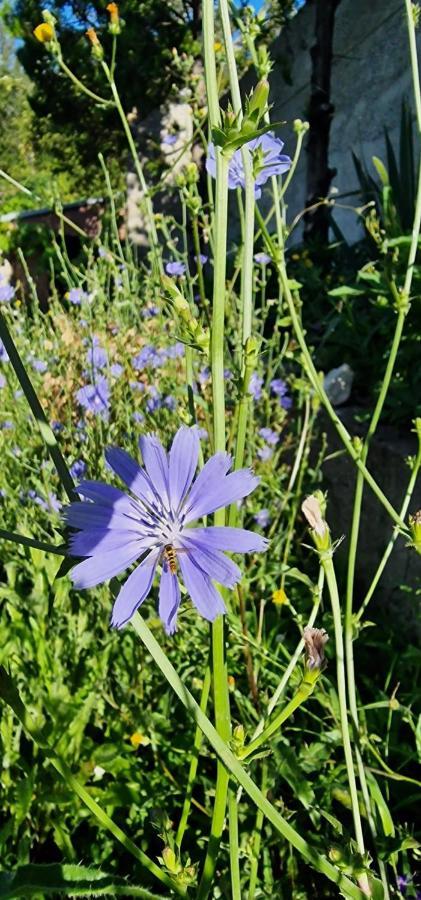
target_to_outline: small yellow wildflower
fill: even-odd
[[[150,743],[150,739],[140,733],[136,731],[130,737],[130,741],[133,747],[136,749],[140,746],[148,746]]]
[[[54,36],[54,30],[52,26],[45,22],[36,26],[33,33],[37,40],[42,43],[48,43],[52,41]]]
[[[283,588],[281,588],[273,592],[272,596],[272,600],[274,604],[279,606],[286,605],[290,602],[289,601],[285,591]]]
[[[222,49],[222,43],[218,41],[217,41],[215,42],[214,43],[214,49],[216,53]]]
[[[298,253],[293,253],[291,257],[293,261],[298,261],[300,258],[300,254]]]
[[[94,28],[92,27],[91,27],[87,29],[86,34],[89,40],[93,46],[99,46],[100,42],[96,32]]]
[[[235,685],[235,680],[234,676],[230,675],[227,680],[229,689],[234,689]]]

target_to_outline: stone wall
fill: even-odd
[[[356,196],[340,197],[359,188],[351,155],[353,151],[370,166],[373,154],[385,160],[384,127],[388,129],[394,147],[398,146],[401,102],[405,95],[413,108],[413,97],[404,0],[341,0],[336,13],[333,49],[332,90],[331,99],[335,108],[330,141],[330,165],[338,170],[332,184],[339,190],[335,218],[348,241],[353,242],[362,237],[362,227],[353,211],[341,208],[339,204],[358,205],[361,201]],[[278,132],[286,144],[286,152],[292,153],[295,142],[291,125],[295,118],[305,119],[310,93],[311,64],[310,49],[314,41],[315,6],[309,3],[292,19],[271,49],[276,63],[270,78],[271,86],[272,117],[276,120],[287,120],[289,124]],[[287,196],[289,222],[304,208],[306,193],[306,160],[304,152],[296,175]],[[244,91],[250,82],[248,76],[243,82]]]

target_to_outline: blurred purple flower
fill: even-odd
[[[198,435],[200,439],[207,440],[209,437],[208,432],[206,429],[199,427],[198,430]]]
[[[276,445],[279,441],[279,434],[270,428],[268,427],[264,427],[259,429],[259,434],[262,438],[267,443],[271,445]]]
[[[184,263],[180,261],[171,261],[165,264],[165,269],[166,273],[171,276],[182,276],[186,271],[186,267]]]
[[[140,392],[144,392],[146,387],[144,383],[142,382],[134,381],[130,381],[129,384],[132,390],[135,390]]]
[[[88,295],[80,288],[73,288],[69,291],[68,298],[70,303],[74,305],[80,305],[83,301],[87,299]]]
[[[255,521],[260,527],[265,528],[270,524],[271,518],[269,510],[266,507],[257,513],[254,517]]]
[[[30,362],[34,370],[40,373],[44,373],[47,369],[48,367],[46,362],[40,359],[32,358]]]
[[[157,566],[162,566],[159,594],[159,615],[168,634],[174,633],[181,599],[177,568],[179,566],[186,589],[199,613],[210,622],[226,611],[223,601],[212,581],[231,588],[241,579],[241,570],[223,551],[245,553],[265,550],[267,541],[259,535],[239,528],[219,527],[189,527],[193,522],[250,494],[258,484],[258,479],[247,468],[228,474],[233,461],[227,453],[217,453],[211,457],[194,480],[199,454],[199,440],[196,428],[180,427],[168,455],[155,435],[143,435],[139,441],[144,468],[120,448],[109,448],[106,453],[107,462],[130,490],[130,495],[101,482],[87,481],[78,485],[77,492],[92,502],[74,502],[64,512],[67,525],[80,531],[70,537],[70,555],[88,557],[73,569],[71,577],[76,588],[89,588],[116,576],[141,557],[142,561],[135,568],[120,591],[114,604],[111,621],[112,626],[122,628],[150,593]]]
[[[3,389],[6,385],[6,380],[5,376],[1,373],[0,374],[0,389]]]
[[[162,406],[162,400],[158,391],[155,386],[150,386],[148,394],[148,398],[146,401],[146,408],[149,413],[153,413]]]
[[[175,134],[170,134],[166,133],[161,139],[163,144],[168,145],[173,145],[177,142],[178,138],[179,137]]]
[[[82,478],[85,473],[86,469],[86,463],[82,459],[78,459],[70,466],[69,471],[73,479],[76,480]]]
[[[53,420],[51,424],[51,427],[54,433],[57,434],[61,432],[64,428],[64,426],[61,422],[57,420]]]
[[[179,341],[167,348],[165,352],[167,357],[171,359],[174,359],[183,357],[185,353],[185,348],[182,342]]]
[[[142,310],[142,316],[146,319],[155,317],[159,315],[160,310],[158,306],[154,305],[146,307],[145,306]]]
[[[210,367],[206,366],[200,369],[197,375],[197,380],[201,386],[203,386],[209,381],[211,376],[211,372]]]
[[[261,167],[256,176],[255,183],[255,196],[257,200],[261,195],[261,188],[271,176],[284,174],[291,167],[291,159],[281,153],[284,143],[270,132],[248,142],[245,146],[252,152],[259,151],[262,156]],[[229,162],[228,187],[232,189],[245,186],[245,180],[241,149],[235,151]],[[211,141],[208,146],[208,153],[206,161],[206,169],[212,177],[216,179],[216,158],[214,145]]]
[[[121,364],[117,363],[113,363],[110,368],[110,372],[112,376],[117,378],[121,376],[124,370],[124,368]]]
[[[167,395],[164,399],[163,401],[163,405],[168,409],[171,411],[175,411],[177,405],[175,397],[171,395]]]
[[[143,414],[139,412],[134,412],[132,416],[134,422],[141,424],[140,423],[144,422],[144,418],[145,418]]]
[[[78,390],[76,396],[79,403],[85,410],[101,416],[105,418],[108,417],[109,409],[110,390],[107,379],[103,376],[99,376],[95,384],[88,384]]]
[[[251,376],[248,391],[252,396],[254,400],[259,400],[262,396],[262,392],[263,378],[258,375],[254,372]]]
[[[104,369],[108,364],[108,355],[104,348],[100,346],[98,337],[94,336],[92,343],[87,352],[87,356],[86,357],[87,363],[94,371]]]
[[[6,420],[2,423],[0,423],[0,430],[13,430],[14,428],[14,424],[11,420]]]
[[[0,303],[8,303],[14,298],[15,294],[15,288],[11,285],[0,275]]]
[[[265,446],[265,447],[258,449],[257,454],[261,461],[265,462],[272,458],[273,454],[273,450],[270,446]]]
[[[199,260],[201,265],[204,266],[208,261],[208,256],[204,254],[200,253],[199,256]]]
[[[16,400],[20,399],[23,395],[23,391],[22,389],[18,389],[14,391],[14,397]]]
[[[271,258],[267,253],[263,252],[259,252],[254,255],[254,260],[257,264],[261,265],[265,265],[270,263],[271,262]]]
[[[3,343],[0,339],[0,362],[8,362],[9,358]]]
[[[273,393],[278,396],[281,407],[285,409],[290,409],[292,405],[292,398],[288,394],[288,389],[287,385],[283,379],[275,379],[270,382],[270,386]]]

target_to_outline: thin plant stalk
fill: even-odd
[[[175,842],[180,852],[183,838],[186,828],[191,806],[193,790],[197,771],[199,756],[203,738],[202,732],[198,726],[196,726],[193,748],[191,757],[184,802],[179,824],[176,833]],[[200,701],[200,708],[203,713],[206,714],[208,700],[211,682],[211,672],[209,664],[206,668]]]

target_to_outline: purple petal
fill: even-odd
[[[106,581],[120,573],[138,558],[141,552],[138,545],[138,541],[129,541],[121,548],[111,551],[97,554],[76,565],[70,574],[70,576],[75,588],[82,589],[92,587]]]
[[[84,480],[77,486],[76,492],[84,497],[97,503],[101,506],[107,506],[112,507],[115,512],[132,516],[138,515],[136,508],[130,498],[120,490],[110,485],[100,482]]]
[[[176,631],[176,625],[177,615],[181,600],[180,590],[177,575],[172,574],[167,563],[164,563],[160,582],[159,601],[159,614],[160,618],[164,624],[166,633],[170,635]]]
[[[218,452],[209,459],[199,473],[193,485],[192,489],[184,507],[183,512],[186,516],[185,521],[188,522],[193,520],[199,516],[196,512],[192,512],[203,499],[212,490],[212,486],[220,482],[226,475],[232,464],[232,459],[228,453]]]
[[[180,542],[183,547],[190,551],[190,556],[201,569],[215,581],[225,586],[230,588],[234,587],[237,582],[241,580],[242,574],[240,569],[237,564],[227,557],[219,550],[210,549],[205,542],[197,538],[193,529],[186,535],[184,533]]]
[[[191,530],[195,537],[204,542],[209,549],[226,551],[238,553],[261,552],[267,549],[268,541],[260,535],[246,529],[220,526],[211,526],[207,527],[190,529],[185,532],[190,539],[190,532]]]
[[[176,512],[180,503],[184,498],[192,482],[197,466],[199,450],[199,442],[198,431],[196,427],[190,428],[183,425],[175,435],[169,455],[169,487],[172,510]]]
[[[204,515],[210,514],[219,508],[227,506],[241,499],[249,494],[256,488],[259,483],[259,478],[255,476],[249,469],[240,469],[222,478],[221,477],[211,485],[210,484],[193,505],[189,500],[189,512],[185,519],[186,523],[194,520]]]
[[[148,477],[144,471],[134,459],[125,451],[117,447],[111,447],[107,449],[105,454],[107,461],[113,470],[139,499],[148,504],[154,503],[155,499],[155,493]]]
[[[111,626],[118,628],[123,627],[130,619],[136,610],[146,598],[151,588],[159,555],[159,551],[152,551],[150,555],[133,571],[121,589],[114,603],[111,620]]]
[[[208,620],[212,621],[220,614],[225,613],[225,606],[220,595],[214,586],[207,574],[200,569],[189,552],[180,554],[178,558],[184,581],[187,590],[194,604],[201,615]]]
[[[96,503],[74,502],[63,510],[65,520],[69,526],[80,529],[87,528],[91,528],[116,529],[125,532],[129,529],[139,525],[139,517],[133,518],[126,515],[115,512],[111,506],[102,506]]]
[[[169,482],[169,472],[167,455],[161,443],[155,434],[143,435],[139,440],[139,444],[145,468],[147,473],[159,496],[162,501],[168,500]]]
[[[156,542],[155,538],[142,537],[138,531],[126,529],[122,530],[113,530],[101,528],[94,528],[87,531],[81,531],[71,536],[69,542],[69,551],[71,555],[82,557],[117,550],[131,542],[136,541],[139,548],[138,556],[147,549],[150,549]]]

